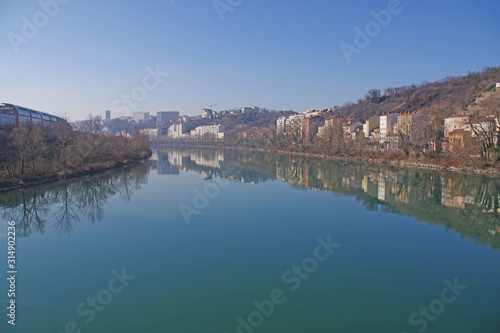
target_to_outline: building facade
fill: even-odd
[[[192,139],[203,140],[223,140],[224,138],[225,125],[219,124],[217,125],[213,125],[199,126],[194,129],[190,131],[190,136]]]
[[[202,118],[212,118],[214,114],[213,110],[211,109],[203,109],[202,112]]]
[[[302,135],[303,139],[308,140],[312,139],[318,132],[318,128],[325,125],[325,119],[321,116],[313,116],[311,117],[305,117],[302,121]]]
[[[457,116],[452,116],[444,119],[444,137],[448,137],[451,132],[457,130],[470,130],[469,120],[470,120],[469,116],[465,115],[461,116],[459,115],[455,115]]]
[[[276,124],[276,133],[279,135],[284,134],[286,131],[286,119],[288,119],[284,116],[278,118]]]
[[[427,133],[428,126],[429,122],[429,118],[425,115],[421,113],[417,112],[405,112],[398,115],[397,122],[397,134],[404,135],[410,138],[411,142],[420,142],[425,139],[429,137],[430,133]]]
[[[302,131],[303,122],[304,118],[305,118],[303,114],[296,114],[298,115],[293,115],[286,119],[286,133],[295,139],[302,139],[303,129]]]
[[[380,129],[379,137],[381,142],[385,141],[386,136],[390,135],[394,133],[394,128],[397,123],[397,119],[398,115],[396,114],[388,113],[390,114],[385,114],[381,116],[379,121],[380,125],[379,127]]]
[[[370,137],[370,134],[374,129],[379,127],[380,123],[380,117],[376,116],[366,120],[365,124],[363,124],[363,131],[365,139]]]
[[[179,139],[183,138],[183,135],[186,131],[186,125],[183,123],[179,123],[177,124],[172,125],[168,128],[168,132],[167,134],[169,138],[175,139]]]
[[[133,115],[133,120],[137,123],[145,123],[149,122],[149,118],[150,114],[149,112],[134,112]]]
[[[174,122],[180,119],[180,112],[178,111],[160,111],[158,112],[157,113],[157,117],[156,122],[159,123],[165,123]]]
[[[256,106],[252,106],[254,107],[246,107],[242,108],[241,112],[244,114],[256,114],[260,112],[260,108]]]

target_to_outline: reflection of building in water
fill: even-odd
[[[254,184],[259,183],[259,178],[256,176],[244,176],[246,177],[241,177],[239,178],[242,183],[247,183]]]
[[[168,160],[174,165],[181,167],[183,166],[182,161],[182,154],[178,151],[168,152]]]
[[[362,187],[365,193],[366,193],[373,197],[377,197],[378,195],[378,182],[376,181],[377,177],[377,175],[373,173],[368,173],[370,174],[365,174],[362,181]]]
[[[224,156],[223,151],[195,150],[173,150],[168,152],[168,159],[169,163],[178,167],[183,168],[190,164],[194,164],[200,166],[220,169],[225,167]]]
[[[398,178],[397,173],[390,171],[380,171],[378,174],[378,193],[377,198],[382,201],[391,203],[396,201],[395,191],[397,189],[392,186],[392,184],[397,184]]]
[[[384,177],[379,177],[378,182],[378,194],[377,198],[382,201],[385,201],[386,199],[386,189],[385,182],[383,178]]]
[[[276,176],[279,180],[288,182],[294,184],[303,184],[304,183],[303,179],[304,171],[301,165],[295,162],[290,162],[289,166],[284,167],[277,162],[276,163]]]
[[[466,205],[466,204],[473,205],[475,202],[474,198],[471,196],[452,195],[452,194],[447,193],[442,195],[442,198],[441,203],[446,206],[449,207],[454,208],[465,209]]]
[[[342,182],[343,186],[349,189],[353,189],[356,190],[361,188],[360,184],[356,182],[354,175],[350,176],[345,176],[342,178]]]
[[[201,171],[202,179],[205,180],[209,180],[213,179],[216,174],[214,172],[210,171]]]
[[[402,185],[395,183],[397,184],[392,184],[392,191],[395,195],[395,201],[407,204],[409,203],[410,196],[410,192],[411,188],[410,185],[406,186],[402,186]]]
[[[469,194],[470,195],[465,195],[461,187],[457,188],[456,184],[454,184],[454,180],[452,178],[446,179],[442,178],[442,192],[441,203],[446,206],[454,208],[465,209],[467,205],[475,205],[475,200],[473,196]]]
[[[158,156],[157,169],[157,173],[161,175],[176,175],[180,174],[180,171],[178,167],[170,163],[168,155],[164,154],[159,154]]]
[[[190,159],[196,164],[202,166],[210,167],[215,168],[221,168],[221,164],[224,160],[224,155],[222,151],[206,151],[200,150],[194,152],[189,155]]]

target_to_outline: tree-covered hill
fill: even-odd
[[[335,107],[336,113],[346,118],[351,117],[360,119],[364,121],[370,117],[390,112],[397,112],[405,110],[420,111],[440,116],[442,118],[461,111],[465,111],[473,105],[476,98],[495,90],[495,84],[500,81],[500,67],[485,67],[481,72],[470,72],[464,76],[454,77],[450,76],[436,82],[426,82],[416,85],[397,87],[388,87],[384,90],[372,89],[355,103],[347,103],[340,107]]]

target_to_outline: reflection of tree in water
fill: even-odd
[[[101,221],[104,216],[104,206],[106,203],[108,198],[116,193],[116,186],[111,178],[102,177],[93,179],[86,180],[73,184],[72,189],[71,187],[73,201],[77,203],[79,212],[84,215],[93,223],[97,221]]]
[[[3,208],[3,216],[7,219],[16,221],[16,225],[20,234],[24,236],[28,236],[34,232],[40,232],[42,235],[45,231],[46,221],[45,217],[49,211],[50,201],[48,197],[42,192],[40,193],[34,188],[22,191],[21,191],[15,196],[8,196],[7,204]]]
[[[133,169],[128,172],[122,172],[115,180],[117,190],[120,194],[120,198],[124,201],[128,203],[131,199],[134,191],[140,190],[142,184],[147,183],[147,173],[143,173],[138,169]]]
[[[55,196],[54,200],[60,204],[56,209],[54,213],[55,222],[54,223],[54,228],[62,233],[70,234],[73,229],[73,225],[78,222],[79,222],[78,205],[73,198],[71,193],[69,184],[65,183],[59,191],[56,190],[54,194]]]
[[[69,234],[73,229],[75,223],[79,222],[81,216],[86,216],[92,223],[103,220],[104,214],[104,209],[108,198],[120,192],[121,200],[130,201],[134,190],[140,189],[141,185],[146,183],[150,167],[146,164],[141,164],[133,167],[79,180],[61,182],[51,185],[39,186],[24,190],[10,192],[0,196],[1,213],[4,218],[16,221],[19,233],[24,236],[28,236],[34,232],[44,233],[46,225],[48,220],[54,221],[53,226],[59,232]]]

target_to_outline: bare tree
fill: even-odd
[[[484,160],[494,162],[498,161],[500,157],[500,148],[498,144],[500,133],[499,134],[500,104],[500,99],[491,99],[484,102],[480,105],[480,109],[475,112],[473,116],[469,118],[469,125],[481,148],[481,154]]]

